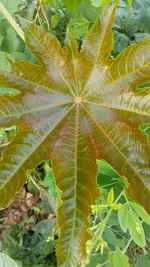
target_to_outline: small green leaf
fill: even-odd
[[[12,59],[11,60],[13,59],[11,55],[5,52],[0,51],[0,68],[5,71],[10,72],[11,71],[11,67],[9,63],[8,59]]]
[[[29,180],[27,186],[28,191],[32,194],[35,195],[39,194],[39,190],[32,181],[33,180]]]
[[[113,188],[114,189],[114,193],[115,197],[119,195],[124,188],[128,188],[128,183],[126,178],[122,176],[119,175],[119,174],[110,164],[103,160],[96,160],[97,165],[99,173],[98,174],[97,178],[97,182],[100,187],[106,187],[109,189]]]
[[[117,248],[113,256],[113,258],[110,263],[112,267],[121,267],[119,266],[124,267],[130,267],[130,265],[127,258],[121,251],[119,248]]]
[[[137,215],[131,210],[128,213],[129,220],[128,221],[128,228],[131,236],[136,244],[141,247],[144,247],[146,243],[145,238],[145,234],[143,229],[142,224]]]
[[[104,237],[104,240],[110,245],[111,245],[115,248],[117,244],[117,238],[112,228],[107,226],[106,226],[103,237]]]
[[[57,192],[56,188],[55,179],[52,169],[48,164],[49,163],[46,163],[44,168],[46,172],[46,175],[45,175],[43,183],[44,185],[45,186],[49,188],[49,191],[51,196],[56,198],[57,196]]]
[[[135,267],[149,267],[150,265],[150,257],[145,255],[143,256],[141,256],[137,261],[135,265]]]
[[[92,5],[95,7],[100,7],[108,4],[114,1],[115,0],[91,0]]]
[[[50,195],[48,190],[44,189],[42,189],[41,192],[41,200],[42,206],[46,213],[52,214],[56,214],[57,205],[57,201],[56,198],[54,198]]]
[[[109,266],[111,267],[115,267],[113,261],[113,255],[111,251],[109,254]]]
[[[85,18],[82,16],[79,17],[71,19],[68,25],[68,28],[70,32],[74,37],[74,38],[79,39],[83,37],[84,37],[84,36],[87,32],[89,28],[89,21]]]
[[[0,0],[0,4],[1,2],[7,9],[10,14],[12,14],[18,11],[18,6],[21,1],[19,0],[11,1],[13,0]]]
[[[121,32],[119,32],[116,30],[112,31],[114,32],[114,36],[115,36],[114,40],[114,44],[113,53],[115,56],[117,55],[124,49],[128,46],[129,46],[130,42],[130,38],[125,34]]]
[[[128,207],[125,203],[125,205],[121,205],[123,206],[119,209],[118,214],[119,223],[124,233],[125,232],[127,231],[128,221]]]
[[[51,27],[53,28],[57,26],[55,25],[57,25],[59,21],[59,17],[56,15],[55,15],[51,17]]]
[[[110,250],[109,246],[108,248],[107,246],[104,251],[103,255],[100,255],[99,252],[92,254],[89,260],[90,261],[87,265],[86,263],[86,267],[91,267],[102,266],[100,265],[104,266],[102,265],[107,261],[108,254]],[[108,266],[106,266],[104,265],[106,267]]]
[[[73,1],[67,0],[63,0],[67,8],[72,12],[74,12],[80,5],[82,1],[83,0],[71,0]]]
[[[96,162],[97,162],[98,171],[104,175],[114,177],[120,177],[119,173],[113,168],[110,164],[103,160],[98,160],[97,158]]]
[[[0,51],[0,67],[2,70],[10,72],[11,71],[11,67],[9,63],[8,59],[13,60],[13,59],[12,55],[9,54],[5,52]],[[11,93],[18,94],[19,92],[19,90],[13,89],[15,88],[1,87],[0,85],[0,95],[9,94],[13,94]]]
[[[54,218],[50,218],[52,219],[44,219],[39,222],[34,226],[33,230],[38,233],[39,233],[44,236],[46,234],[48,236],[50,236],[52,233],[53,229],[56,225],[56,219]]]
[[[107,205],[111,205],[113,203],[114,199],[114,192],[113,188],[112,188],[109,193],[108,196],[107,201]]]
[[[113,210],[117,210],[121,208],[122,204],[117,204],[115,205],[111,205],[111,207]]]
[[[92,212],[95,213],[99,211],[99,210],[103,210],[109,207],[108,205],[92,205],[91,208],[92,208]]]
[[[11,53],[16,52],[19,47],[19,41],[16,34],[15,30],[11,27],[9,27],[7,31],[7,35],[4,42],[5,48],[5,52],[7,49],[7,52]]]
[[[144,207],[143,207],[139,204],[135,202],[130,202],[130,203],[132,207],[139,217],[141,217],[143,220],[144,221],[148,224],[150,225],[150,217],[146,211],[145,211]]]

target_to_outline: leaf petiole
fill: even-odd
[[[22,30],[19,26],[14,19],[7,10],[1,2],[0,4],[0,11],[5,17],[12,26],[14,29],[24,42],[25,42],[25,39],[24,34]]]

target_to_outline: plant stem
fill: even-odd
[[[0,4],[0,11],[5,17],[8,21],[13,27],[14,29],[17,33],[22,39],[25,43],[25,39],[24,34],[22,30],[10,14],[1,2]]]
[[[29,177],[32,182],[41,193],[41,188],[36,182],[34,179],[35,178],[32,178],[31,174]]]
[[[41,2],[40,6],[43,14],[46,22],[47,24],[48,30],[50,30],[50,25],[46,12],[42,3]]]
[[[122,252],[124,254],[125,254],[127,250],[133,239],[131,238],[130,238],[125,248]]]
[[[90,251],[88,253],[87,258],[89,259],[93,251],[93,250],[97,243],[102,237],[104,231],[107,223],[113,210],[112,208],[111,208],[104,219],[103,219],[101,223],[100,222],[98,228],[94,234],[94,236],[92,244],[90,247]],[[118,201],[124,193],[124,189],[119,195],[115,201],[114,204],[117,204]],[[87,266],[84,264],[82,264],[82,267]]]

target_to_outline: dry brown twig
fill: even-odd
[[[37,18],[41,26],[43,26],[42,23],[42,21],[40,17],[40,12],[41,10],[43,14],[47,25],[48,30],[50,30],[50,24],[45,10],[43,5],[42,0],[38,0],[36,4],[36,6],[37,12],[34,20],[36,23]]]

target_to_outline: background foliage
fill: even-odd
[[[142,208],[138,208],[138,212],[134,205],[126,197],[123,193],[118,202],[117,198],[124,190],[127,185],[123,178],[105,162],[101,161],[98,165],[101,171],[98,175],[97,182],[101,189],[101,197],[93,208],[93,213],[91,216],[91,230],[96,237],[96,229],[101,230],[102,223],[111,208],[111,212],[102,235],[100,235],[96,244],[94,239],[87,245],[88,255],[87,262],[82,266],[106,266],[119,267],[123,264],[125,266],[146,267],[150,266],[150,230],[149,226],[150,222],[149,216],[144,212]],[[51,169],[50,162],[44,162],[36,169],[28,174],[28,181],[25,187],[27,192],[34,196],[38,196],[38,200],[33,205],[29,206],[29,210],[25,219],[21,217],[19,222],[15,222],[4,231],[2,231],[1,238],[2,236],[0,260],[2,267],[9,259],[12,266],[35,266],[40,267],[53,266],[57,266],[55,254],[55,243],[58,236],[58,232],[55,219],[57,192],[55,186],[53,174]],[[100,7],[110,1],[91,0],[83,1],[79,0],[75,1],[63,0],[65,1],[44,0],[41,2],[29,0],[24,1],[16,0],[0,0],[19,24],[19,16],[23,17],[42,25],[46,31],[51,31],[60,41],[63,46],[66,36],[66,29],[68,28],[81,45],[84,36],[96,19],[100,11]],[[134,0],[131,7],[131,1],[123,1],[121,0],[118,7],[116,20],[113,26],[114,38],[114,47],[112,53],[112,57],[117,56],[124,48],[150,34],[150,0]],[[0,65],[2,69],[9,70],[9,63],[7,58],[12,58],[16,60],[26,60],[36,64],[36,60],[24,43],[14,30],[9,24],[5,17],[1,13],[0,18]],[[9,128],[0,129],[0,150],[10,142],[18,130],[14,127]],[[128,208],[130,211],[132,219],[127,231],[125,223]],[[0,94],[10,93],[14,93],[14,90],[0,87]],[[5,212],[0,214],[4,223]],[[146,125],[145,130],[149,134],[149,129]],[[49,219],[49,214],[54,215]],[[138,231],[135,230],[138,224]],[[5,253],[11,257],[5,256]]]

